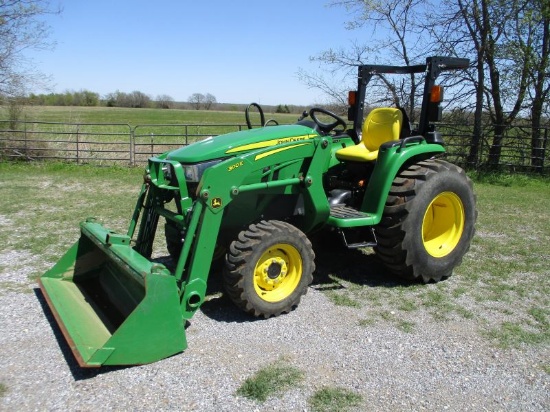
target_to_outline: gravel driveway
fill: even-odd
[[[550,411],[550,376],[541,366],[548,363],[550,351],[547,346],[528,346],[517,349],[500,349],[482,337],[467,320],[439,322],[417,310],[419,328],[413,333],[406,333],[383,321],[370,326],[360,325],[364,309],[334,305],[316,286],[311,287],[298,308],[290,314],[267,320],[251,320],[222,296],[206,302],[193,318],[187,332],[189,348],[183,353],[150,365],[120,368],[80,369],[59,332],[36,285],[27,283],[25,272],[2,274],[2,278],[20,282],[20,290],[0,289],[0,381],[7,389],[0,401],[0,411],[79,410],[272,411],[309,411],[308,398],[323,386],[344,387],[363,396],[363,405],[357,410],[428,411]],[[273,362],[285,362],[303,371],[305,378],[301,384],[279,396],[260,403],[235,395],[237,388],[258,370]]]

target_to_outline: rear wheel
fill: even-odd
[[[248,313],[258,317],[262,316],[266,318],[289,312],[296,307],[312,281],[312,274],[315,268],[314,261],[314,253],[310,242],[302,232],[288,223],[274,220],[252,224],[245,230],[240,232],[237,239],[231,243],[226,258],[226,266],[224,274],[224,286],[229,296],[236,305]]]
[[[472,183],[461,168],[442,160],[427,160],[412,165],[400,173],[393,182],[385,207],[382,220],[376,229],[378,244],[375,251],[387,267],[394,273],[406,279],[421,280],[425,282],[441,280],[450,276],[454,268],[461,263],[464,254],[468,251],[474,232],[474,226],[477,215]]]

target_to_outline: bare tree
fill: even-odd
[[[205,100],[205,96],[203,94],[199,93],[193,93],[188,99],[188,103],[190,103],[196,110],[200,110]]]
[[[146,108],[150,106],[151,98],[146,94],[140,91],[135,91],[128,93],[121,92],[118,90],[105,96],[105,99],[108,107],[118,107],[141,108]]]
[[[527,61],[530,68],[530,86],[528,91],[530,102],[530,114],[532,131],[531,136],[531,166],[536,170],[543,170],[545,147],[546,142],[542,132],[542,120],[544,115],[548,116],[548,112],[544,113],[545,107],[547,108],[550,85],[550,2],[546,0],[531,0],[525,2],[518,16],[518,21],[514,31],[510,31],[510,41],[522,58]]]
[[[437,37],[441,48],[471,55],[475,61],[476,75],[472,80],[476,90],[475,127],[474,136],[468,161],[472,163],[476,161],[481,133],[482,113],[488,113],[492,124],[493,136],[489,151],[488,165],[493,167],[499,164],[505,131],[525,108],[530,82],[534,67],[530,54],[533,50],[534,44],[527,25],[522,22],[522,17],[530,7],[539,1],[527,0],[446,0],[442,9],[446,11],[441,13],[432,20],[442,21],[441,25],[432,24],[433,30],[432,34]],[[447,13],[446,18],[440,19],[443,13]],[[541,4],[549,1],[540,0]]]
[[[346,7],[352,17],[347,27],[351,29],[371,29],[368,43],[362,44],[355,42],[350,48],[330,49],[310,59],[327,67],[326,76],[299,71],[299,77],[307,85],[320,89],[335,100],[340,99],[344,104],[341,78],[355,76],[355,66],[366,63],[375,63],[407,66],[422,60],[430,53],[471,58],[472,70],[464,72],[458,83],[451,84],[450,90],[456,114],[474,112],[474,127],[468,164],[478,164],[484,118],[489,118],[492,131],[488,163],[495,166],[499,163],[505,131],[521,115],[530,115],[533,130],[531,157],[533,166],[542,165],[543,139],[540,134],[541,120],[548,109],[550,50],[550,2],[545,0],[335,0],[330,5]],[[382,88],[373,95],[383,98],[377,103],[388,102],[407,108],[413,122],[417,84],[412,75],[408,82],[397,83],[390,77],[380,77],[378,85]],[[387,33],[385,38],[376,37],[379,32]],[[333,84],[330,79],[338,79]]]
[[[170,109],[174,107],[174,100],[171,96],[167,95],[158,95],[156,99],[156,106],[159,108],[166,109]]]
[[[217,103],[216,97],[213,95],[209,93],[208,92],[205,96],[204,101],[204,106],[206,110],[210,110],[215,103]]]
[[[140,91],[134,91],[129,95],[130,103],[130,107],[135,108],[146,108],[150,106],[150,104],[151,98],[146,94]]]
[[[485,96],[486,73],[483,56],[484,52],[484,45],[488,42],[489,30],[487,25],[477,27],[465,18],[465,11],[458,6],[459,0],[444,0],[436,13],[430,15],[425,24],[438,47],[437,52],[441,54],[462,57],[469,57],[472,62],[474,70],[462,73],[470,87],[463,92],[464,98],[461,112],[468,112],[473,111],[473,131],[466,163],[470,165],[477,165],[479,161],[479,151],[483,129],[483,123]]]
[[[62,12],[58,9],[51,8],[49,0],[11,0],[7,1],[1,0],[0,5],[0,94],[10,97],[24,94],[26,88],[31,84],[43,84],[45,76],[37,72],[36,66],[30,61],[24,57],[24,51],[31,49],[36,50],[48,49],[54,46],[48,39],[50,34],[48,25],[39,18],[46,14],[56,14]]]
[[[374,1],[352,0],[340,0],[331,2],[332,6],[345,7],[353,18],[345,24],[349,30],[369,30],[367,37],[370,41],[363,43],[356,41],[348,48],[330,49],[310,59],[329,67],[326,75],[299,71],[298,76],[302,82],[313,88],[318,88],[333,100],[343,105],[347,104],[345,90],[349,90],[349,85],[344,89],[342,85],[348,82],[340,80],[346,78],[355,79],[357,72],[356,66],[367,63],[374,63],[407,66],[418,63],[428,55],[430,50],[425,46],[423,34],[426,29],[419,24],[424,18],[426,0],[386,0]],[[417,96],[418,79],[412,73],[406,83],[401,76],[397,79],[387,76],[380,75],[372,87],[380,86],[368,104],[394,104],[407,110],[412,121],[415,119],[414,107]],[[388,33],[388,37],[381,39],[377,38],[376,34],[381,32]],[[337,78],[337,83],[326,79]]]

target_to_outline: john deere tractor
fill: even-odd
[[[292,125],[278,125],[271,121],[263,127],[216,136],[149,159],[141,190],[127,233],[114,233],[92,218],[81,223],[81,237],[40,280],[41,289],[81,367],[149,363],[180,352],[186,348],[185,324],[202,305],[213,260],[224,259],[223,282],[228,296],[239,307],[253,316],[267,318],[288,312],[296,307],[314,277],[315,257],[310,238],[331,231],[349,248],[372,247],[389,272],[407,279],[433,283],[450,276],[467,251],[473,235],[476,212],[472,184],[462,169],[444,160],[445,143],[435,124],[441,120],[442,88],[434,83],[442,71],[468,68],[469,60],[444,57],[429,57],[424,64],[404,67],[373,65],[358,66],[358,89],[350,93],[348,120],[317,106]],[[366,87],[374,75],[424,73],[425,83],[418,125],[412,129],[404,111],[396,107],[372,108],[364,119]],[[154,239],[161,228],[174,265],[167,267],[152,257]]]

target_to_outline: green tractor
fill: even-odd
[[[350,94],[349,120],[354,126],[348,130],[348,122],[330,111],[314,107],[294,125],[270,125],[213,137],[149,159],[143,183],[127,233],[115,233],[91,218],[81,223],[81,237],[39,281],[44,295],[80,366],[145,364],[179,353],[186,348],[185,325],[204,302],[210,269],[214,260],[224,258],[223,283],[228,296],[239,307],[253,316],[267,318],[289,312],[296,307],[312,281],[315,267],[311,236],[325,236],[327,229],[340,237],[348,248],[372,247],[390,272],[407,279],[433,283],[450,276],[467,251],[473,236],[476,213],[472,184],[462,169],[441,159],[445,152],[442,136],[434,126],[441,118],[442,88],[434,83],[441,71],[467,68],[469,60],[444,57],[429,57],[424,64],[404,67],[373,65],[358,66],[358,89]],[[404,110],[389,107],[373,109],[363,121],[366,88],[373,75],[425,73],[425,87],[418,128],[411,130]],[[165,241],[174,266],[164,265],[151,257],[159,221],[164,222]]]

